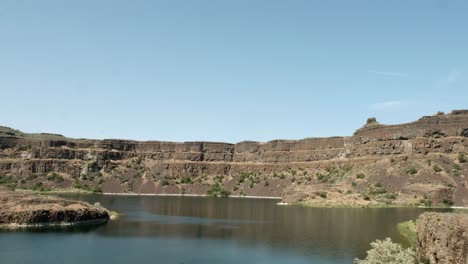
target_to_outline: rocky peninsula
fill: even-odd
[[[107,210],[101,207],[82,202],[74,201],[48,196],[14,192],[0,188],[0,228],[6,228],[11,229],[27,227],[60,226],[64,226],[82,224],[101,223],[109,221],[109,215]]]
[[[11,188],[30,189],[41,191],[54,190],[81,190],[108,193],[155,194],[183,194],[225,196],[229,195],[279,197],[288,203],[299,203],[320,206],[378,206],[382,205],[409,206],[468,206],[468,110],[456,110],[446,114],[440,112],[431,116],[425,116],[414,122],[397,125],[382,125],[374,118],[369,118],[363,127],[357,130],[351,137],[309,138],[298,140],[275,140],[267,142],[244,141],[240,143],[140,141],[113,139],[96,140],[86,139],[74,139],[54,134],[30,134],[0,126],[0,183]]]

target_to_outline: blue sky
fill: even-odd
[[[302,138],[349,135],[364,124],[367,117],[374,116],[382,123],[390,124],[413,121],[421,116],[468,107],[468,1],[411,1],[355,0],[351,1],[205,0],[146,0],[91,0],[69,1],[1,0],[0,6],[0,124],[29,132],[51,132],[73,137],[184,141],[201,140],[235,142],[246,140],[298,139]]]

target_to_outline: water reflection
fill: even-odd
[[[311,208],[288,206],[277,206],[275,200],[259,199],[221,199],[197,197],[172,197],[100,196],[82,195],[72,197],[92,202],[98,201],[103,205],[122,214],[119,220],[110,222],[105,226],[96,230],[97,234],[104,236],[133,237],[153,237],[170,239],[174,238],[185,239],[206,239],[238,241],[245,245],[265,245],[275,248],[287,248],[302,252],[309,255],[335,255],[340,256],[347,254],[354,256],[362,256],[369,247],[369,243],[377,238],[392,237],[395,241],[406,243],[398,234],[396,228],[397,223],[411,219],[415,219],[425,209],[409,208]]]

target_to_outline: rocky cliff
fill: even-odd
[[[435,264],[468,264],[468,214],[432,213],[424,213],[418,218],[417,225],[417,252],[418,258],[428,260],[428,263]]]
[[[48,134],[29,134],[5,127],[0,127],[0,182],[12,187],[44,190],[60,188],[76,188],[107,192],[165,193],[218,194],[222,189],[235,195],[283,196],[286,201],[318,204],[337,203],[347,204],[351,202],[359,204],[387,203],[464,205],[468,204],[467,178],[468,170],[465,154],[468,150],[468,110],[457,110],[447,114],[440,113],[422,118],[412,123],[397,125],[383,125],[370,118],[365,125],[350,137],[312,138],[297,140],[275,140],[267,142],[246,141],[235,144],[211,142],[175,142],[151,141],[70,139],[60,135]]]

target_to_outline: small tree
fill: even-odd
[[[399,244],[392,242],[390,238],[386,238],[385,240],[377,240],[371,243],[371,249],[367,253],[367,257],[363,260],[355,259],[354,263],[357,264],[415,264],[416,262],[415,252],[411,249],[405,249]]]

